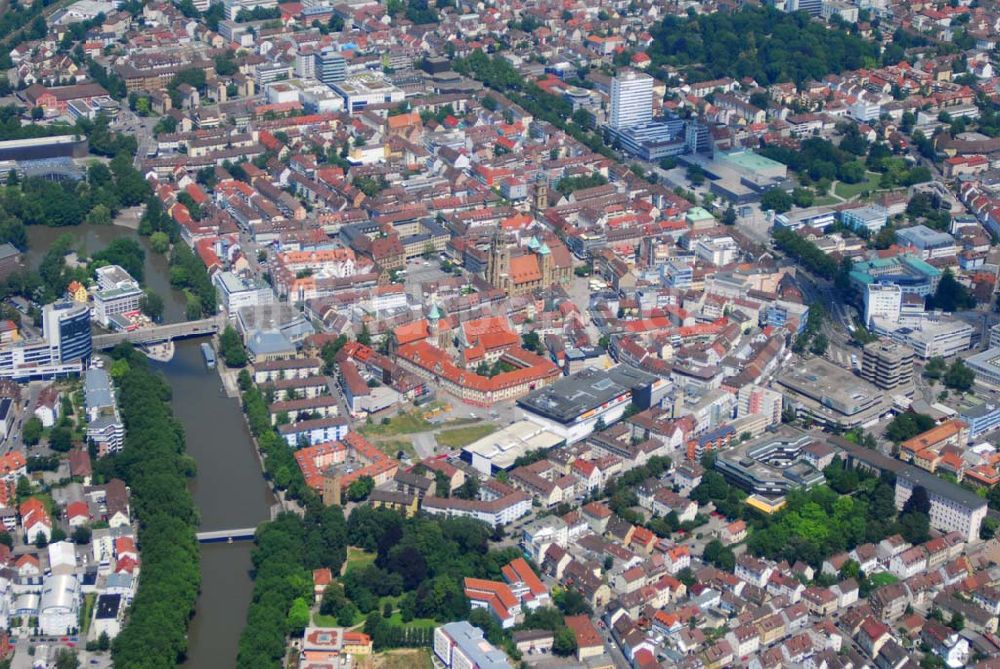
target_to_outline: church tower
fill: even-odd
[[[543,241],[537,251],[542,275],[542,286],[547,287],[555,283],[554,268],[554,262],[551,251],[546,243]]]
[[[535,206],[536,214],[539,214],[548,207],[548,184],[544,175],[539,175],[539,179],[536,179],[534,191],[535,199]]]
[[[491,240],[486,275],[487,282],[494,287],[506,291],[508,290],[507,282],[510,271],[510,251],[506,239],[498,229]]]

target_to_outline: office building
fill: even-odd
[[[144,292],[136,285],[106,290],[99,290],[94,293],[94,317],[103,327],[110,328],[114,327],[113,317],[129,314],[133,314],[141,310]]]
[[[897,342],[888,342],[876,341],[866,344],[863,349],[862,368],[862,378],[883,390],[890,390],[902,388],[908,389],[912,386],[914,353],[911,349]]]
[[[317,79],[327,86],[333,87],[334,84],[345,81],[347,76],[346,61],[342,54],[333,47],[328,47],[323,49],[315,55],[315,64],[314,69]]]
[[[754,497],[759,497],[764,506],[771,507],[777,506],[788,491],[797,488],[807,488],[822,484],[825,480],[824,476],[806,457],[805,449],[813,443],[813,436],[785,426],[774,433],[768,433],[757,439],[746,442],[732,449],[721,451],[715,462],[715,468],[726,477],[727,481],[747,491]]]
[[[87,422],[86,436],[88,441],[95,445],[100,456],[120,451],[124,447],[125,428],[118,411],[114,387],[107,372],[102,369],[88,369],[84,375],[84,405]]]
[[[1000,347],[1000,325],[995,325],[990,328],[989,343],[989,348],[996,348]]]
[[[965,364],[975,372],[976,378],[976,382],[990,387],[1000,389],[1000,348],[991,348],[983,352],[967,358]]]
[[[870,327],[874,317],[893,323],[898,322],[901,311],[903,291],[899,286],[892,284],[867,284],[863,293],[864,297],[864,322],[866,327]]]
[[[769,425],[776,425],[780,423],[783,402],[781,394],[768,388],[748,383],[740,388],[738,396],[737,418],[743,418],[756,415],[762,415],[766,417]]]
[[[868,284],[889,284],[899,286],[903,293],[927,296],[935,291],[942,272],[911,253],[887,258],[883,258],[855,263],[850,273],[850,282],[863,294]]]
[[[457,621],[437,627],[434,632],[434,653],[446,669],[512,669],[512,665],[505,654],[487,641],[482,630],[465,621]]]
[[[218,290],[222,304],[231,320],[235,320],[239,309],[245,307],[253,307],[275,303],[275,294],[268,284],[260,280],[248,279],[228,271],[218,272],[213,276],[213,280]]]
[[[958,531],[967,543],[979,540],[979,527],[987,512],[987,500],[968,490],[924,470],[883,454],[877,450],[863,447],[836,436],[829,436],[829,443],[840,451],[848,466],[864,468],[870,471],[889,472],[895,476],[896,484],[894,499],[895,508],[901,510],[917,486],[924,487],[931,506],[929,517],[931,527],[942,532]]]
[[[241,11],[245,11],[250,12],[257,8],[268,9],[272,9],[277,7],[277,0],[222,0],[226,20],[234,21]]]
[[[959,408],[959,417],[968,427],[968,436],[970,441],[974,440],[987,433],[1000,428],[1000,406],[993,403],[974,401]]]
[[[778,376],[777,380],[790,404],[795,408],[798,414],[810,417],[819,424],[840,429],[849,429],[861,426],[878,419],[891,409],[891,400],[889,395],[868,382],[859,379],[849,371],[821,358],[816,358],[790,367]]]
[[[343,98],[346,111],[353,114],[361,111],[370,104],[388,104],[402,102],[405,98],[405,92],[388,81],[383,75],[370,72],[353,76],[332,84],[332,88]]]
[[[611,109],[609,119],[609,126],[614,130],[619,130],[647,123],[652,120],[653,97],[653,78],[649,75],[631,70],[621,72],[612,80],[611,93]]]
[[[896,231],[897,242],[902,245],[907,245],[917,248],[922,259],[926,260],[957,255],[955,240],[949,233],[934,230],[922,224]]]
[[[617,145],[628,154],[648,161],[655,162],[669,156],[676,156],[685,153],[688,149],[684,133],[684,121],[677,117],[667,117],[636,125],[631,125],[621,129],[608,128],[608,142]]]
[[[140,310],[144,294],[138,283],[128,272],[118,265],[108,265],[97,269],[95,273],[98,287],[94,294],[94,315],[97,321],[104,327],[110,327],[113,316],[136,312]]]
[[[930,505],[930,524],[932,528],[945,533],[955,531],[960,533],[965,541],[970,543],[978,541],[980,526],[987,513],[987,501],[974,493],[918,468],[907,466],[896,473],[895,503],[896,509],[902,509],[916,487],[922,487],[926,490]]]
[[[875,205],[870,205],[849,209],[845,209],[840,212],[841,222],[847,227],[857,232],[866,231],[870,234],[875,234],[885,226],[888,221],[888,212],[882,207]]]
[[[0,346],[0,378],[11,378],[18,381],[63,377],[81,373],[89,360],[92,352],[92,344],[90,328],[90,311],[87,305],[70,302],[45,305],[42,316],[43,334],[41,339],[20,340]]]
[[[872,332],[910,347],[919,358],[926,359],[937,356],[948,357],[970,348],[973,331],[971,326],[963,322],[944,319],[923,318],[909,324],[891,322],[875,317],[870,324]]]

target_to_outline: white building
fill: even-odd
[[[942,532],[958,531],[967,543],[979,542],[979,532],[980,526],[987,513],[987,501],[976,494],[924,471],[913,467],[906,467],[897,473],[895,492],[895,507],[901,510],[916,487],[923,487],[926,491],[931,506],[929,515],[931,527]]]
[[[405,98],[405,92],[392,84],[383,76],[370,72],[351,76],[343,80],[332,84],[332,88],[342,96],[346,110],[353,114],[361,111],[370,104],[386,104],[402,102]]]
[[[274,293],[270,286],[263,282],[243,278],[229,271],[215,273],[213,280],[218,290],[222,304],[228,314],[230,319],[234,320],[238,309],[242,307],[254,307],[266,304],[272,304],[276,301]]]
[[[128,272],[118,265],[109,265],[99,268],[95,271],[98,287],[93,296],[94,302],[94,315],[97,321],[104,327],[109,327],[111,316],[139,311],[144,294],[138,283]]]
[[[696,243],[694,251],[699,258],[717,267],[729,264],[735,261],[739,247],[733,238],[725,236],[714,238],[705,238],[701,239]]]
[[[547,451],[564,443],[562,437],[551,432],[531,420],[521,420],[462,448],[461,459],[486,476],[492,476],[497,470],[511,470],[516,459],[521,456],[533,451]]]
[[[872,319],[876,317],[892,323],[898,322],[901,309],[903,292],[899,285],[892,284],[867,284],[864,293],[864,321],[867,327],[871,327]]]
[[[889,338],[912,348],[918,357],[925,359],[937,356],[948,357],[969,349],[973,330],[971,326],[961,321],[943,320],[924,318],[911,323],[893,322],[875,316],[870,324],[873,332]]]
[[[93,625],[94,634],[99,637],[103,632],[109,639],[113,639],[121,632],[121,621],[124,610],[121,594],[100,594],[95,605]]]
[[[780,424],[783,399],[781,394],[773,390],[753,384],[749,384],[740,388],[738,396],[737,418],[742,418],[753,415],[766,415],[770,425]]]
[[[434,634],[434,654],[446,669],[513,669],[505,653],[504,653],[485,640],[482,630],[463,620],[446,624],[436,628]]]
[[[621,71],[612,81],[611,92],[611,109],[609,119],[609,125],[612,129],[619,130],[646,123],[652,120],[653,96],[653,78],[649,75],[631,70]]]
[[[72,630],[79,627],[79,608],[81,587],[77,577],[71,574],[51,575],[44,580],[39,609],[38,622],[39,628],[43,634],[55,636],[66,635]]]

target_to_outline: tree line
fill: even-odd
[[[263,391],[255,385],[248,371],[244,369],[238,374],[238,382],[241,392],[242,407],[252,434],[256,438],[258,447],[264,459],[264,475],[277,490],[286,492],[287,496],[307,504],[317,498],[316,493],[308,486],[294,457],[294,451],[272,426],[268,407],[269,402]]]
[[[195,319],[207,316],[211,316],[217,313],[217,294],[206,267],[200,258],[185,244],[175,244],[169,260],[170,268],[170,283],[174,288],[183,290],[187,298],[186,314],[189,319]]]
[[[171,390],[164,378],[150,369],[145,357],[126,344],[112,351],[113,359],[127,361],[126,372],[117,380],[119,405],[127,433],[122,453],[98,460],[94,469],[99,481],[119,477],[131,488],[131,511],[139,526],[138,538],[142,551],[143,572],[124,629],[112,644],[112,656],[115,666],[127,669],[170,669],[183,659],[187,648],[187,626],[194,609],[200,585],[199,552],[195,537],[197,512],[187,486],[189,473],[193,471],[192,460],[186,456],[183,429],[173,416],[170,404]]]

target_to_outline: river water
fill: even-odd
[[[174,358],[168,363],[152,363],[163,372],[172,388],[173,413],[185,428],[187,452],[197,461],[198,473],[190,487],[201,516],[200,529],[206,531],[255,526],[268,519],[273,498],[265,483],[238,401],[225,395],[217,371],[206,369],[199,346],[200,339],[177,342]],[[188,657],[182,666],[188,669],[227,669],[235,666],[238,642],[252,594],[250,542],[228,544],[205,544],[200,549],[202,585],[195,616],[190,625]],[[148,240],[123,227],[82,225],[74,228],[53,228],[34,226],[28,228],[29,249],[25,261],[35,268],[52,243],[63,234],[72,234],[75,248],[86,255],[98,251],[114,239],[123,236],[138,238],[146,252],[144,284],[164,298],[164,322],[184,321],[186,305],[184,295],[170,287],[167,259],[149,249]]]

